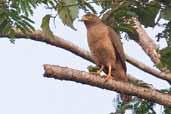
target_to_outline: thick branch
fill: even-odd
[[[134,27],[138,34],[138,40],[135,40],[142,48],[145,52],[151,59],[155,64],[159,64],[160,63],[160,59],[159,55],[156,50],[157,49],[157,45],[155,43],[150,37],[141,25],[139,21],[135,18],[133,18],[134,23],[135,23]]]
[[[150,57],[154,64],[159,64],[160,62],[160,55],[161,54],[157,53],[157,46],[153,39],[151,38],[150,37],[141,25],[141,23],[137,20],[139,19],[133,18],[134,23],[135,23],[134,27],[138,34],[138,40],[135,40],[143,49],[148,56]],[[171,75],[170,70],[165,68],[159,68],[161,71],[167,73],[169,75]],[[171,85],[171,81],[170,79],[170,83]],[[166,72],[170,71],[169,72],[169,73]]]
[[[71,42],[65,40],[57,36],[53,37],[55,38],[50,38],[44,34],[40,31],[35,31],[31,33],[26,35],[20,32],[17,32],[16,30],[16,35],[15,37],[19,39],[21,38],[30,39],[37,41],[39,41],[47,43],[47,44],[62,48],[63,49],[68,50],[68,51],[73,53],[85,59],[94,63],[94,61],[89,52],[83,49],[82,49]],[[169,82],[171,81],[171,76],[170,74],[166,74],[158,71],[150,67],[148,67],[148,66],[133,58],[128,56],[128,55],[125,54],[126,56],[127,61],[131,64],[142,70],[155,76],[161,79],[163,79]],[[0,34],[0,37],[8,37],[8,35]]]
[[[63,67],[52,65],[44,65],[45,72],[44,76],[46,77],[53,78],[61,80],[68,80],[78,82],[80,83],[89,85],[98,87],[104,89],[115,91],[119,92],[120,93],[128,94],[134,96],[138,96],[138,97],[146,99],[150,101],[158,103],[163,105],[170,106],[171,106],[171,95],[158,92],[158,91],[146,88],[135,86],[131,84],[123,82],[113,80],[109,80],[105,82],[104,78],[102,78],[99,76],[77,70],[71,69],[72,68]]]

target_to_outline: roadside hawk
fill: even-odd
[[[96,64],[100,66],[100,71],[99,69],[98,73],[105,69],[107,69],[108,73],[105,79],[106,80],[110,79],[111,78],[115,80],[118,80],[127,82],[128,80],[128,78],[126,74],[126,66],[125,61],[126,61],[125,57],[124,52],[121,41],[120,41],[119,37],[115,31],[111,28],[103,23],[96,15],[89,13],[82,17],[82,21],[84,21],[84,23],[87,29],[88,44],[92,55],[94,59]],[[125,95],[121,95],[121,97],[130,98]]]

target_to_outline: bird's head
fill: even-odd
[[[102,21],[94,14],[88,13],[82,17],[81,21],[83,21],[87,27],[88,26],[93,25],[98,23]]]

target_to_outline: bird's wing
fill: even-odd
[[[121,41],[119,38],[119,36],[117,34],[112,28],[108,27],[109,32],[109,36],[112,42],[113,46],[116,50],[117,56],[118,54],[118,59],[120,60],[123,67],[126,72],[126,62],[125,64],[126,59],[124,53],[124,52]]]

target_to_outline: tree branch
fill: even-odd
[[[32,39],[32,40],[44,42],[50,45],[58,47],[69,51],[70,52],[74,53],[74,54],[83,58],[94,63],[95,63],[89,52],[83,49],[82,49],[71,42],[65,40],[57,36],[54,36],[54,38],[50,38],[40,31],[35,31],[26,35],[27,34],[24,34],[18,31],[16,31],[15,36],[18,39],[24,38],[27,39]],[[149,73],[161,79],[168,81],[170,84],[171,82],[171,76],[170,74],[166,74],[158,71],[148,66],[133,58],[128,56],[128,55],[125,54],[126,56],[127,61],[131,64],[144,71],[145,72]],[[0,37],[9,37],[8,35],[4,34],[0,34]],[[131,81],[133,79],[129,77]]]
[[[151,38],[150,37],[141,25],[141,24],[138,20],[137,18],[133,18],[134,23],[135,23],[134,27],[138,34],[138,40],[135,40],[142,48],[144,51],[151,59],[154,64],[159,64],[160,62],[160,55],[161,54],[157,53],[157,46],[153,39]],[[160,71],[165,72],[165,74],[169,75],[170,77],[171,75],[170,70],[165,68],[159,68]],[[171,85],[171,81],[170,79],[170,83]]]
[[[127,94],[134,96],[137,96],[141,98],[146,99],[150,101],[154,102],[167,106],[171,106],[171,95],[167,94],[161,93],[155,90],[141,87],[135,86],[135,85],[119,81],[111,80],[109,80],[105,82],[105,79],[100,77],[101,76],[93,75],[93,74],[77,70],[65,67],[62,67],[54,65],[50,65],[46,64],[47,65],[44,65],[45,74],[43,75],[46,77],[53,78],[61,80],[66,80],[78,82],[80,83],[89,85],[98,87],[104,89],[110,90],[112,91],[116,91],[120,93]]]
[[[139,21],[137,20],[139,19],[133,18],[134,24],[135,24],[134,27],[138,34],[138,40],[135,40],[142,48],[145,52],[151,59],[155,64],[159,64],[160,62],[160,57],[156,50],[157,49],[157,45],[155,43],[149,36],[147,33],[142,27]]]
[[[158,71],[159,70],[155,70],[155,69],[150,67],[145,64],[140,62],[140,61],[137,60],[132,57],[129,56],[125,54],[126,56],[127,62],[128,62],[140,69],[145,72],[155,76],[161,79],[168,81],[169,84],[171,84],[171,74]]]

